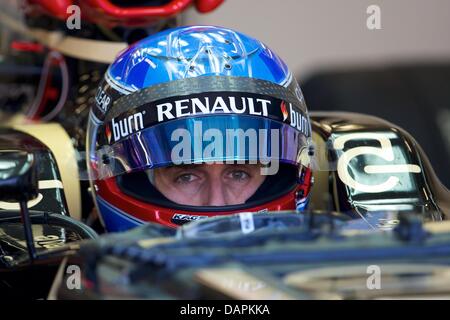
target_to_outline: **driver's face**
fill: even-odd
[[[155,169],[154,174],[154,183],[156,188],[168,199],[178,204],[196,206],[221,206],[242,204],[253,195],[266,178],[261,173],[260,166],[247,164],[199,164],[197,165],[186,165]]]

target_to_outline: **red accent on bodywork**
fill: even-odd
[[[222,4],[224,0],[197,0],[195,3],[196,9],[201,13],[207,13],[214,10],[220,5]]]
[[[174,15],[183,10],[192,3],[192,0],[171,0],[168,4],[161,6],[152,6],[130,7],[123,7],[117,6],[112,3],[108,0],[85,0],[86,4],[88,4],[92,7],[101,10],[105,14],[109,16],[124,19],[134,18],[159,17],[166,17]]]
[[[46,80],[44,92],[43,94],[37,110],[33,117],[32,116],[31,120],[39,120],[42,114],[46,109],[48,107],[48,103],[51,101],[56,101],[60,95],[60,89],[54,86],[53,85],[53,75],[50,71]],[[60,59],[54,57],[50,63],[50,68],[58,64],[58,63]]]
[[[146,25],[150,24],[164,18],[168,18],[177,15],[194,3],[197,10],[202,13],[210,12],[222,4],[223,0],[173,0],[166,4],[161,6],[151,6],[121,7],[108,0],[28,0],[29,4],[37,6],[40,11],[64,21],[70,15],[66,12],[69,5],[79,5],[81,8],[82,16],[88,20],[95,23],[105,23],[110,26],[123,25],[131,26]]]
[[[62,20],[66,20],[69,15],[67,12],[67,8],[71,5],[72,5],[74,1],[72,0],[28,0],[28,2],[32,5],[34,5],[38,6],[41,10],[47,14],[55,17]]]
[[[42,53],[44,50],[44,46],[41,44],[33,42],[25,41],[20,41],[16,40],[11,42],[10,46],[12,50],[25,52]]]

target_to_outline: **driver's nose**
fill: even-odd
[[[225,192],[224,187],[220,181],[216,182],[218,183],[211,182],[209,186],[208,196],[207,201],[207,206],[223,206],[227,205],[225,197]]]

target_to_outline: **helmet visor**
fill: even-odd
[[[307,153],[308,137],[300,130],[288,124],[267,118],[247,115],[214,114],[178,119],[155,125],[129,135],[112,144],[106,144],[91,155],[91,163],[95,164],[100,180],[126,173],[175,165],[209,163],[239,163],[262,164],[266,175],[276,174],[280,163],[300,164],[303,157]],[[113,123],[112,130],[105,127],[106,134],[120,136],[120,130],[124,131],[125,123]]]

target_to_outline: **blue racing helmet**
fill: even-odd
[[[302,210],[307,202],[311,178],[308,156],[311,129],[306,107],[300,88],[285,63],[271,50],[260,41],[230,29],[210,26],[192,26],[170,29],[153,35],[136,43],[121,53],[107,71],[96,95],[96,103],[91,110],[88,131],[88,166],[97,207],[108,230],[123,230],[150,220],[172,226],[208,216],[246,211],[297,209]],[[218,162],[234,163],[239,162],[261,163],[269,177],[251,198],[242,205],[218,207],[192,207],[171,202],[156,190],[152,184],[151,171],[156,168],[185,164],[212,163]],[[272,172],[268,169],[277,161],[276,171]]]

